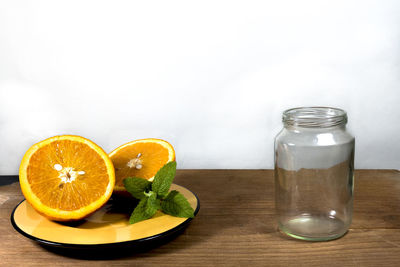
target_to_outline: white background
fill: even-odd
[[[20,161],[24,153],[33,143],[57,134],[78,134],[93,140],[108,151],[128,141],[149,137],[166,139],[175,146],[179,168],[273,168],[273,137],[281,130],[281,112],[289,107],[316,105],[345,108],[349,116],[349,128],[356,137],[356,168],[400,168],[400,1],[170,1],[0,1],[0,174],[17,174]]]

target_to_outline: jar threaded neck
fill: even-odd
[[[289,109],[283,112],[282,120],[285,126],[294,126],[312,128],[321,128],[332,127],[341,125],[345,125],[347,122],[347,115],[345,111],[341,109],[329,107],[301,107],[297,108]]]

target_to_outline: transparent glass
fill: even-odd
[[[290,236],[300,239],[314,241],[324,241],[339,238],[347,232],[352,220],[353,200],[353,182],[354,150],[355,140],[353,136],[346,131],[347,116],[346,112],[340,109],[324,107],[304,107],[286,110],[283,114],[284,129],[275,137],[275,199],[278,224],[280,230]]]

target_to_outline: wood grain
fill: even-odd
[[[201,202],[201,208],[199,214],[182,234],[168,243],[144,252],[125,252],[120,255],[93,255],[77,252],[67,254],[57,251],[50,251],[34,243],[16,232],[10,224],[10,215],[13,208],[23,199],[17,183],[0,187],[0,266],[41,266],[45,265],[66,266],[87,266],[91,264],[99,266],[275,266],[400,266],[400,172],[395,170],[356,170],[354,216],[350,231],[343,237],[337,240],[326,242],[308,242],[291,239],[278,232],[274,216],[273,170],[179,170],[175,182],[188,188],[197,194]]]

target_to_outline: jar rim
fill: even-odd
[[[318,106],[312,107],[299,107],[288,109],[283,112],[282,120],[285,126],[295,126],[311,128],[319,128],[332,127],[341,125],[345,125],[347,122],[347,113],[343,110],[338,108]]]

